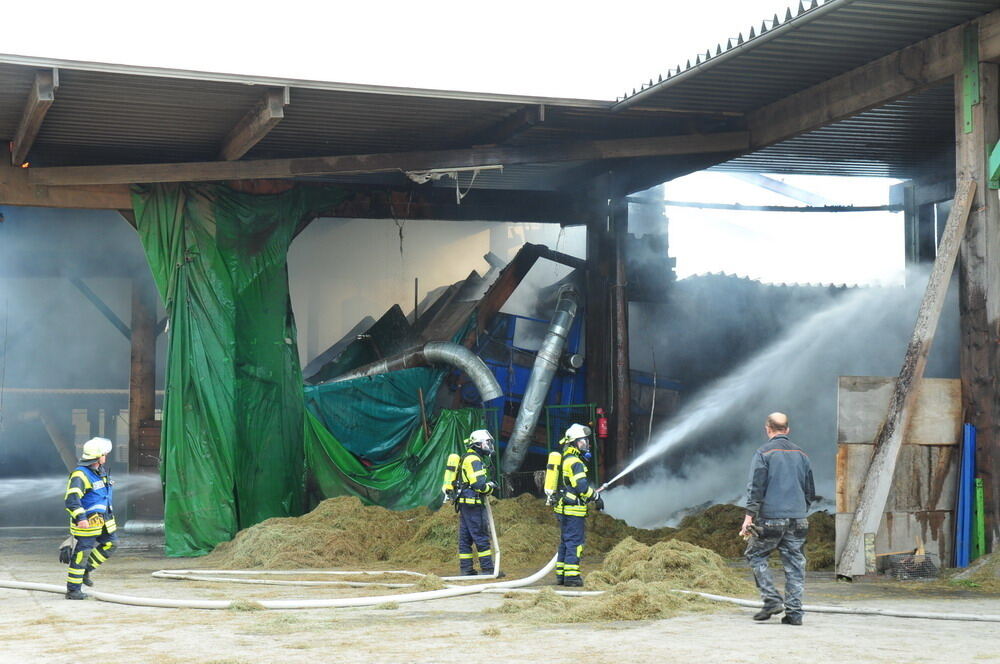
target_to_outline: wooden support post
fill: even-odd
[[[155,413],[155,375],[157,330],[156,309],[156,294],[151,276],[147,274],[136,274],[132,281],[131,350],[131,362],[129,404],[129,445],[128,466],[130,472],[140,472],[139,451],[139,433],[143,421],[153,420]],[[141,470],[149,470],[148,465]]]
[[[612,344],[612,397],[611,422],[615,443],[614,472],[618,472],[626,466],[632,455],[631,414],[628,308],[626,287],[624,246],[628,228],[628,204],[625,198],[617,198],[612,201],[610,213],[614,274],[613,287],[611,291],[611,314],[613,335]]]
[[[919,311],[912,338],[907,348],[902,367],[891,397],[886,418],[874,441],[872,458],[866,475],[844,548],[837,564],[837,575],[848,578],[865,572],[864,555],[865,534],[876,532],[881,521],[890,490],[896,462],[911,414],[955,263],[972,201],[977,188],[975,180],[968,179],[960,181],[955,201]]]
[[[977,428],[976,475],[983,478],[987,544],[995,551],[1000,543],[1000,454],[996,448],[1000,443],[1000,384],[997,379],[1000,374],[1000,251],[1000,202],[996,191],[987,188],[987,155],[1000,137],[998,129],[998,64],[980,62],[979,104],[972,106],[972,130],[965,133],[962,115],[963,80],[959,75],[955,80],[957,119],[956,174],[959,179],[974,178],[981,184],[976,193],[961,250],[959,267],[960,319],[960,364],[965,420]]]
[[[587,258],[585,311],[586,385],[586,400],[608,411],[610,407],[610,368],[611,364],[609,288],[611,281],[610,238],[606,195],[598,193],[592,204],[595,210],[587,224],[586,254]],[[598,469],[601,477],[610,477],[617,458],[615,437],[608,437],[597,442],[604,446],[597,455],[602,466]]]

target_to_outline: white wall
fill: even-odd
[[[489,266],[482,256],[491,251],[505,261],[509,261],[526,241],[541,244],[583,258],[585,249],[585,230],[581,227],[561,229],[558,225],[484,222],[412,221],[401,222],[401,227],[391,220],[317,219],[292,244],[288,257],[291,298],[297,323],[300,360],[303,365],[335,343],[366,315],[378,318],[394,304],[399,304],[407,314],[413,310],[414,278],[419,278],[419,296],[421,300],[430,291],[465,279],[473,269],[484,275]],[[532,270],[526,283],[543,286],[564,275],[569,269],[543,261]]]

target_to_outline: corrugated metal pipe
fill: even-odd
[[[395,356],[362,367],[327,382],[334,383],[416,367],[424,367],[436,364],[447,364],[456,368],[465,373],[475,384],[483,401],[488,401],[502,396],[502,391],[493,374],[481,359],[468,349],[458,344],[449,342],[428,342],[424,346],[409,350]]]
[[[537,354],[532,373],[527,386],[510,439],[503,456],[502,470],[506,473],[517,471],[523,462],[532,436],[543,408],[546,397],[554,375],[559,366],[568,336],[578,308],[578,295],[572,287],[567,285],[560,290],[554,314],[547,333]]]

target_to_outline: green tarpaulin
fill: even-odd
[[[297,227],[310,215],[343,199],[342,193],[332,189],[299,187],[277,195],[249,195],[218,185],[165,184],[132,189],[137,230],[170,321],[166,386],[161,449],[161,473],[164,485],[166,548],[168,555],[200,555],[232,537],[237,530],[269,517],[299,514],[303,508],[302,381],[288,292],[286,254]]]
[[[303,390],[288,290],[286,253],[302,220],[342,199],[340,191],[318,187],[297,188],[277,195],[250,195],[219,185],[172,184],[133,188],[133,203],[139,235],[170,321],[161,449],[161,472],[164,489],[166,553],[177,556],[202,555],[240,530],[269,517],[298,515],[305,509],[307,473],[317,499],[347,495],[397,510],[433,503],[439,493],[444,460],[474,428],[482,427],[481,411],[443,411],[428,440],[422,430],[418,393],[422,390],[427,404],[433,403],[445,371],[419,368]]]
[[[401,510],[430,505],[439,499],[444,466],[448,454],[459,449],[472,430],[484,427],[482,410],[465,409],[455,411],[445,410],[440,413],[429,440],[425,435],[422,427],[418,427],[391,460],[367,467],[329,432],[310,411],[306,414],[305,451],[311,482],[322,498],[344,495],[355,495],[367,504],[375,504],[391,509]]]
[[[415,368],[336,383],[305,387],[307,408],[326,429],[350,452],[376,463],[382,463],[392,457],[394,452],[410,435],[421,422],[419,391],[423,391],[425,404],[433,404],[445,372],[428,368]]]

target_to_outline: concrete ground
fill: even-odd
[[[880,663],[907,664],[1000,662],[1000,623],[967,622],[809,613],[802,628],[783,625],[775,618],[761,624],[750,620],[754,610],[719,604],[717,613],[689,615],[665,620],[585,624],[525,623],[506,615],[484,612],[503,603],[503,596],[484,594],[383,608],[276,611],[191,610],[132,607],[88,600],[74,603],[57,594],[0,589],[0,662],[77,663],[88,660],[121,663],[185,664],[194,663],[433,663],[494,661],[589,664],[687,662],[728,664],[743,663]],[[358,589],[302,588],[159,580],[149,577],[154,570],[198,567],[198,560],[165,558],[157,550],[122,549],[95,575],[96,589],[125,594],[160,597],[234,598],[320,598],[360,594]],[[1000,614],[1000,596],[935,589],[919,582],[837,583],[830,574],[814,574],[808,578],[806,603],[976,614]],[[66,568],[57,562],[57,538],[0,538],[0,579],[62,584]]]

